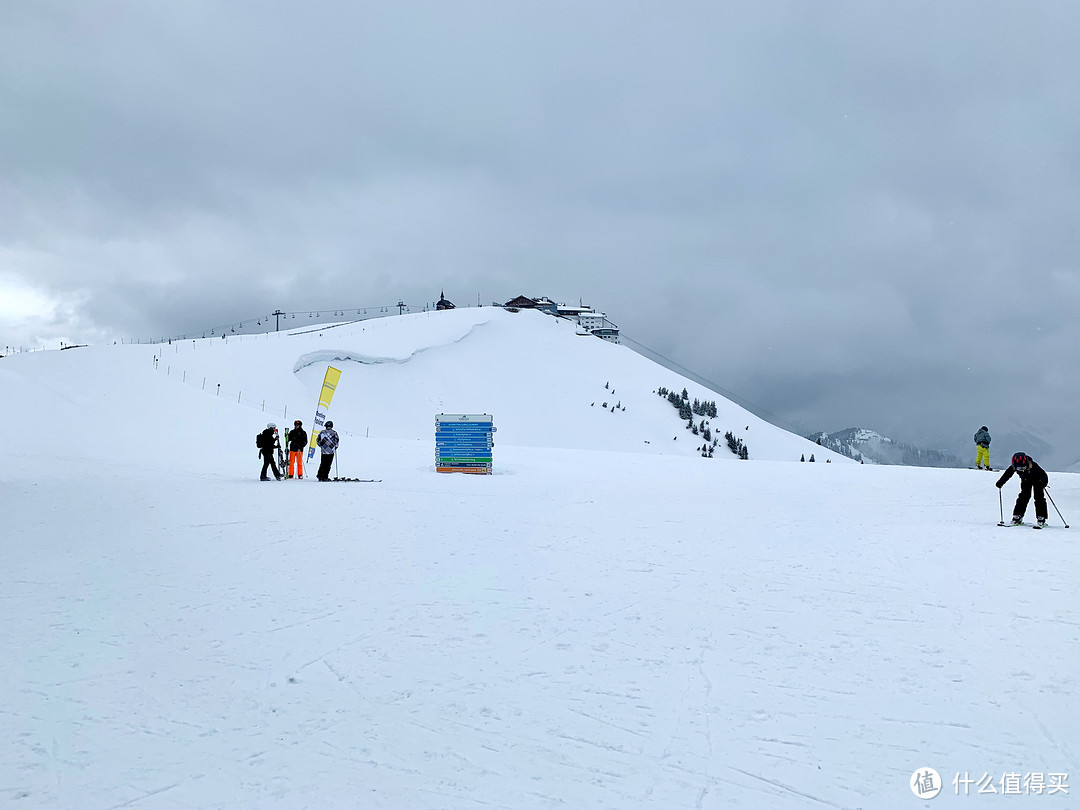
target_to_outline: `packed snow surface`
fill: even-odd
[[[858,465],[755,418],[731,403],[633,353],[538,313],[481,308],[393,317],[290,334],[151,346],[105,346],[0,358],[0,408],[8,427],[7,461],[0,470],[0,805],[13,808],[886,808],[923,806],[909,785],[914,770],[934,767],[946,784],[934,807],[994,801],[953,777],[991,778],[1001,801],[1063,809],[1080,793],[1080,601],[1076,529],[1066,530],[1051,507],[1051,529],[999,528],[997,473]],[[330,412],[342,439],[337,472],[381,483],[258,482],[255,435],[269,421],[310,426],[322,377],[328,364],[343,371]],[[497,426],[493,476],[440,475],[434,471],[434,416],[439,413],[491,413]],[[712,432],[732,431],[749,449],[750,461],[738,461],[721,440],[713,459],[656,389],[718,402]],[[1069,790],[1002,799],[1006,776],[1068,774]],[[1051,473],[1051,495],[1066,518],[1080,514],[1080,477]],[[1016,478],[1004,488],[1006,515],[1016,494]]]

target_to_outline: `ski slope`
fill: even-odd
[[[1075,528],[1035,531],[1000,527],[995,473],[856,465],[771,425],[626,349],[584,336],[549,316],[481,308],[394,317],[312,331],[158,346],[105,346],[0,358],[0,409],[13,433],[0,481],[5,528],[0,544],[0,805],[21,808],[675,808],[870,808],[923,806],[908,784],[915,769],[935,768],[946,782],[934,808],[993,801],[985,795],[955,795],[952,778],[1067,773],[1075,787],[1007,800],[1026,806],[1070,807],[1080,789],[1080,616]],[[310,421],[326,364],[344,370],[330,413],[342,437],[339,474],[382,479],[379,484],[259,483],[254,434],[268,422]],[[437,475],[433,470],[435,413],[491,412],[498,427],[492,476]],[[714,459],[702,459],[676,411],[653,391],[684,386],[691,396],[718,401],[713,427],[745,439],[752,459],[739,462],[721,442]],[[1066,519],[1080,513],[1080,476],[1052,472],[1050,491]]]

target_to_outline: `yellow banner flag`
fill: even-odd
[[[318,406],[311,433],[308,456],[309,460],[313,457],[317,446],[317,439],[327,418],[327,413],[340,378],[341,370],[328,366],[320,393]]]

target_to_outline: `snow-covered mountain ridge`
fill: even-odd
[[[909,443],[897,441],[870,429],[854,427],[831,433],[820,432],[807,436],[808,440],[862,463],[933,467],[967,467],[961,459],[952,454],[937,450],[918,447]]]
[[[343,371],[331,411],[338,432],[364,437],[432,441],[435,413],[491,413],[496,421],[498,444],[631,452],[655,455],[700,456],[701,441],[656,392],[661,386],[688,391],[689,397],[718,401],[717,417],[708,420],[721,436],[729,430],[745,443],[753,460],[795,460],[814,449],[809,441],[772,425],[692,381],[659,366],[631,350],[576,331],[572,323],[534,311],[511,312],[489,307],[400,315],[311,330],[172,342],[168,344],[104,346],[7,358],[10,368],[21,368],[41,385],[56,386],[63,378],[76,384],[82,397],[124,392],[130,403],[125,423],[144,423],[146,431],[155,432],[153,397],[198,395],[241,405],[234,417],[256,409],[268,419],[287,425],[296,417],[310,423],[325,370],[330,364]],[[82,430],[90,429],[76,409],[52,421]],[[107,378],[91,378],[86,370],[108,363]],[[725,450],[712,461],[736,458]]]

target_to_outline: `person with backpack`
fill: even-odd
[[[982,469],[984,463],[986,470],[993,471],[990,465],[989,448],[991,438],[987,426],[983,425],[974,435],[974,440],[977,446],[976,457],[976,469]]]
[[[333,463],[335,454],[339,444],[339,436],[333,428],[333,421],[327,421],[323,429],[319,434],[316,441],[321,451],[320,465],[317,474],[317,479],[324,482],[329,480],[330,469]]]
[[[275,479],[280,481],[282,476],[278,469],[275,459],[275,453],[281,450],[276,424],[270,421],[265,429],[257,435],[256,444],[259,449],[259,456],[264,460],[260,476],[260,481],[268,481],[267,470],[272,469]]]
[[[1035,510],[1037,526],[1041,528],[1046,525],[1048,511],[1045,496],[1045,489],[1048,484],[1048,475],[1033,459],[1022,452],[1013,454],[1011,465],[997,481],[996,486],[1000,489],[1016,473],[1020,479],[1020,491],[1013,510],[1012,525],[1021,525],[1031,496],[1034,494]]]
[[[296,419],[292,430],[287,433],[288,447],[289,452],[287,477],[303,479],[303,456],[308,440],[308,435],[302,426],[302,420]]]

